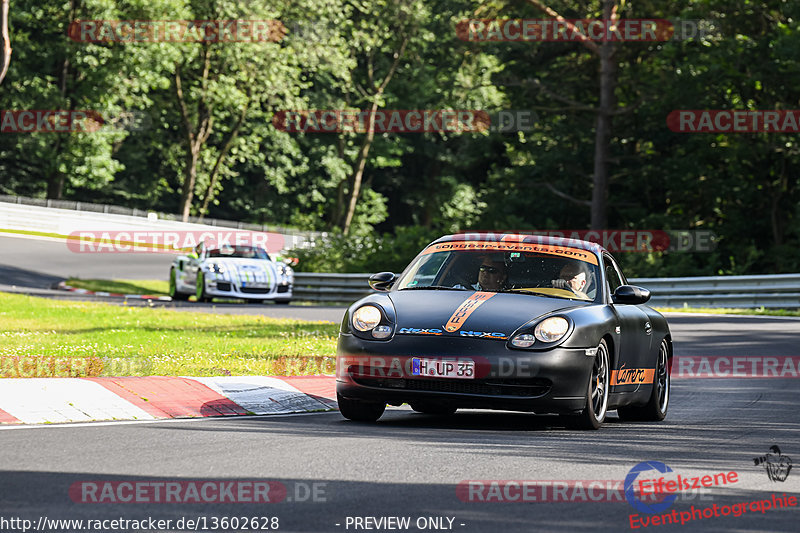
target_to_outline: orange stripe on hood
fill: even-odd
[[[445,326],[445,330],[452,333],[459,330],[473,311],[486,301],[496,294],[492,292],[475,292],[456,309],[449,319]]]

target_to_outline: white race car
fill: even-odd
[[[195,295],[198,302],[209,302],[213,297],[242,299],[254,303],[260,303],[266,300],[272,300],[280,304],[287,304],[291,301],[294,276],[292,268],[286,264],[274,261],[263,248],[254,246],[227,245],[207,249],[203,243],[199,243],[192,254],[178,256],[173,262],[170,272],[170,294],[173,300],[187,300],[191,295]]]

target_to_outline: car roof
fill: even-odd
[[[505,241],[510,242],[533,243],[555,246],[565,246],[575,248],[592,252],[598,255],[609,252],[602,246],[593,242],[563,237],[558,237],[520,233],[486,232],[465,232],[443,236],[432,242],[429,246],[435,244],[445,242],[501,242]]]

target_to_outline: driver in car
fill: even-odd
[[[588,295],[583,290],[587,283],[587,274],[586,270],[581,263],[576,262],[572,262],[565,265],[561,270],[559,274],[559,279],[552,280],[552,287],[566,290],[570,290],[579,297],[585,299],[590,299]]]
[[[492,292],[498,292],[505,288],[507,280],[507,269],[504,261],[497,261],[488,256],[484,256],[479,267],[478,278],[478,283],[468,287],[458,284],[453,288],[462,289],[472,288],[476,290]]]

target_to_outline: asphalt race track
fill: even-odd
[[[629,470],[641,461],[661,461],[686,477],[736,471],[739,483],[675,502],[669,512],[767,499],[774,493],[800,493],[800,475],[792,471],[785,482],[770,482],[763,468],[754,465],[753,458],[765,454],[772,444],[779,444],[784,455],[800,457],[797,405],[800,398],[795,380],[676,380],[668,419],[662,424],[620,423],[613,418],[598,432],[575,432],[558,427],[556,418],[468,410],[447,418],[416,414],[406,409],[391,409],[375,426],[349,422],[336,413],[292,416],[11,429],[0,431],[1,458],[0,508],[3,513],[38,520],[40,516],[68,519],[155,518],[178,520],[182,517],[277,516],[285,531],[355,531],[345,527],[347,517],[382,516],[451,517],[455,531],[617,531],[629,529],[629,516],[637,512],[626,501],[520,502],[493,503],[460,501],[455,488],[463,480],[624,480]],[[268,504],[127,503],[123,504],[73,503],[68,488],[76,482],[152,482],[178,480],[275,480],[286,486],[288,498],[302,497],[317,483],[317,501],[286,501]],[[705,531],[796,531],[797,509],[704,519],[683,527]]]
[[[753,462],[778,444],[787,466],[789,458],[800,462],[800,382],[797,378],[743,379],[674,379],[668,418],[662,423],[622,423],[611,413],[601,431],[585,432],[564,429],[555,417],[488,411],[461,411],[450,417],[423,416],[405,408],[390,408],[376,425],[348,422],[336,412],[293,416],[252,417],[2,428],[0,437],[0,517],[27,519],[39,526],[39,519],[161,519],[174,521],[154,530],[180,530],[175,521],[201,519],[197,529],[210,531],[226,517],[258,517],[258,527],[232,527],[232,520],[216,530],[261,530],[264,525],[286,531],[459,531],[468,532],[631,531],[631,515],[640,519],[675,512],[676,516],[715,506],[724,512],[729,506],[781,496],[800,496],[800,471],[791,470],[784,481],[770,481],[764,467]],[[800,319],[675,315],[669,317],[677,355],[799,356]],[[119,483],[179,482],[273,481],[270,494],[281,501],[270,503],[199,503],[189,497],[180,503],[154,503],[150,495],[132,503],[79,503],[85,487],[120,487]],[[632,468],[644,461],[660,461],[682,476],[696,477],[734,471],[738,480],[726,486],[689,492],[655,515],[643,513],[626,501],[623,482]],[[750,507],[740,516],[713,516],[675,525],[639,527],[639,531],[797,531],[798,507],[762,511]],[[19,276],[63,276],[65,265],[32,263],[33,245],[25,259],[3,253],[3,274],[17,268]],[[236,308],[258,314],[269,308],[284,314],[305,308],[326,320],[339,321],[343,308],[311,308],[241,305]],[[523,498],[520,487],[525,483],[563,482],[554,502],[541,502],[542,493],[533,491],[522,501],[497,501]],[[410,517],[409,528],[392,528],[387,517]],[[0,531],[21,531],[11,524],[0,521]],[[133,531],[107,523],[102,531]],[[461,481],[473,481],[472,490],[458,491]],[[11,238],[0,237],[0,250],[5,250]],[[81,277],[103,277],[99,273],[86,271]],[[520,485],[491,483],[516,480]],[[135,277],[113,271],[115,277]],[[51,527],[45,531],[75,530]]]

